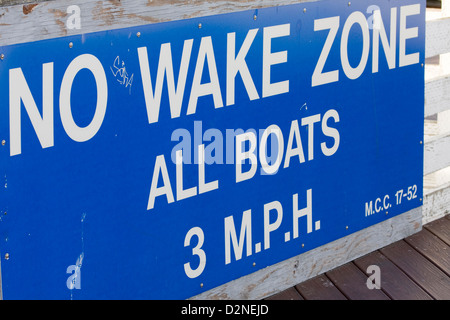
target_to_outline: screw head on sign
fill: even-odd
[[[73,43],[71,41],[69,44],[69,48],[72,48],[73,47]]]
[[[10,256],[9,253],[6,253],[5,256],[5,260],[9,260]]]
[[[138,31],[136,35],[138,36],[136,37],[138,37],[142,36],[141,35],[140,31],[139,33]]]
[[[5,54],[1,54],[0,57],[1,60],[3,60],[5,56],[3,55]]]
[[[5,146],[6,144],[6,140],[2,140],[1,144],[3,145],[1,146]]]

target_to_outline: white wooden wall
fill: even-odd
[[[450,0],[442,0],[442,9],[427,9],[426,40],[425,89],[425,118],[424,129],[425,133],[424,142],[424,190],[423,223],[424,224],[450,213]]]

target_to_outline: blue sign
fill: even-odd
[[[1,47],[0,76],[0,243],[3,298],[12,299],[185,299],[416,208],[422,205],[425,11],[424,0],[378,1],[375,6],[366,1],[327,0],[106,31]]]

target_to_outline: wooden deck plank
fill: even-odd
[[[378,299],[407,300],[428,300],[432,299],[445,300],[450,300],[450,214],[442,218],[426,224],[421,231],[376,251],[372,252],[342,266],[294,286],[287,291],[273,297],[277,299],[290,299],[290,294],[297,295],[306,300],[322,300],[355,299],[363,300]],[[380,267],[381,281],[381,290],[368,289],[366,282],[368,277],[367,268],[371,265],[376,265]]]
[[[264,300],[304,300],[303,298],[294,287],[291,287],[279,293],[269,297]]]
[[[435,235],[429,231],[424,228],[422,231],[416,234],[406,238],[405,241],[415,249],[421,254],[427,258],[436,265],[450,277],[450,246],[448,245]]]
[[[389,296],[393,300],[432,300],[432,297],[430,296],[393,263],[380,252],[376,251],[353,261],[362,271],[367,273],[368,267],[372,265],[378,266],[380,269],[381,290]]]
[[[405,241],[402,240],[394,243],[384,248],[380,249],[381,253],[384,255],[401,269],[405,273],[426,291],[430,295],[434,298],[440,300],[450,300],[450,279],[446,274],[430,261],[412,247]]]
[[[437,236],[448,245],[450,246],[450,216],[447,215],[442,218],[439,219],[428,223],[423,227],[428,230]]]
[[[295,287],[306,300],[348,300],[336,287],[333,283],[326,275],[322,274],[304,282],[297,285]]]
[[[190,299],[194,300],[224,299],[241,300],[248,300],[263,299],[337,267],[398,240],[402,239],[422,229],[422,207],[418,207],[400,215],[391,218],[374,225],[341,238],[273,265],[266,267],[248,275],[202,293]]]
[[[368,288],[366,282],[368,277],[353,263],[351,262],[342,266],[330,271],[326,273],[327,276],[334,284],[348,299],[353,300],[390,300],[388,296],[380,290],[372,290]]]

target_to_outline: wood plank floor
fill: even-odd
[[[337,268],[306,281],[268,298],[266,300],[450,300],[450,214],[444,217],[423,226],[423,230],[418,233],[373,252]],[[367,281],[374,273],[368,266],[379,268],[380,282],[380,288],[369,289]]]

